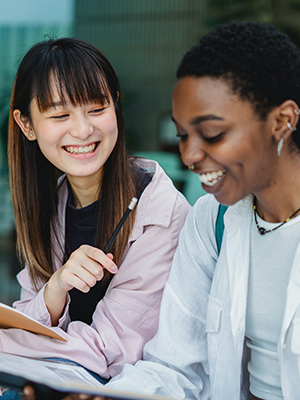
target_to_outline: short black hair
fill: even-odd
[[[199,77],[208,76],[226,80],[234,93],[238,95],[241,99],[250,101],[259,118],[264,119],[272,109],[289,99],[295,101],[300,107],[300,50],[289,40],[288,36],[282,33],[274,26],[262,23],[245,21],[235,21],[219,26],[211,32],[205,35],[196,46],[192,47],[184,56],[177,70],[177,79],[189,76]]]

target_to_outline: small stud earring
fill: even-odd
[[[277,152],[278,158],[280,157],[282,148],[283,146],[284,139],[282,137],[278,143]]]
[[[292,131],[294,131],[298,128],[295,127],[292,127],[290,123],[288,121],[287,124],[286,124],[288,128]]]
[[[31,139],[33,136],[32,132],[30,135]]]
[[[189,170],[194,170],[195,167],[194,164],[192,164],[188,166]]]

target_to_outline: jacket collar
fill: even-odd
[[[178,195],[178,192],[174,190],[172,182],[156,161],[141,159],[136,159],[135,163],[148,172],[153,172],[154,174],[152,179],[148,186],[145,189],[140,198],[138,203],[136,221],[130,237],[130,241],[133,241],[143,234],[145,226],[154,225],[166,228],[170,225],[174,208],[176,203],[176,199]]]
[[[245,217],[247,220],[252,218],[253,206],[253,195],[249,195],[228,208],[228,209],[224,216],[224,220],[226,227],[227,231],[236,230],[238,226],[238,224],[239,226]]]
[[[174,190],[172,182],[157,162],[151,160],[141,159],[137,158],[134,162],[142,169],[149,173],[153,173],[153,178],[143,192],[138,202],[136,220],[129,240],[133,241],[142,235],[146,226],[155,225],[166,228],[170,225],[174,208],[176,203],[178,192]],[[65,213],[68,194],[66,175],[62,175],[58,180],[59,190],[58,219],[60,226],[58,231],[62,233],[61,239],[64,243],[65,221]]]

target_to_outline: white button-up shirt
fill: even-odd
[[[244,345],[250,245],[250,231],[253,209],[252,195],[227,209],[224,217],[225,227],[221,251],[218,256],[215,235],[215,225],[218,209],[218,204],[212,195],[208,195],[199,199],[187,219],[181,234],[179,246],[175,255],[169,280],[165,288],[161,309],[158,334],[144,348],[144,361],[140,361],[134,366],[126,365],[121,374],[112,380],[107,386],[113,389],[133,391],[179,398],[186,398],[224,400],[249,399],[249,378],[247,370],[249,351]],[[295,255],[289,279],[284,316],[278,346],[279,359],[281,370],[281,381],[284,399],[295,400],[300,398],[300,244]]]

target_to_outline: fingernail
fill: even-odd
[[[116,265],[112,265],[110,269],[110,272],[115,273],[119,270],[117,268]]]

